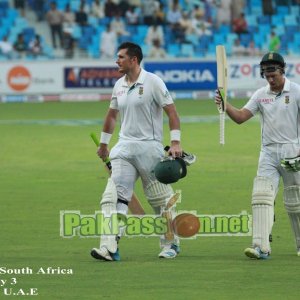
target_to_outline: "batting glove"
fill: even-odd
[[[300,171],[300,158],[298,155],[297,157],[291,158],[286,158],[281,160],[281,166],[288,171],[291,171],[296,172]]]

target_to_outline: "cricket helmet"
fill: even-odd
[[[155,167],[154,172],[155,176],[159,182],[166,184],[168,184],[176,182],[180,179],[186,176],[187,172],[187,169],[186,164],[183,159],[178,157],[174,159],[174,158],[170,157],[166,157],[158,163]]]
[[[283,75],[285,73],[284,69],[286,65],[286,64],[283,57],[278,53],[274,52],[268,52],[263,56],[261,61],[260,64],[260,73],[262,78],[264,78],[264,73],[267,72],[274,72],[278,69],[282,71]]]

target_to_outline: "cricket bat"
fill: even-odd
[[[217,73],[217,84],[218,90],[220,94],[222,102],[218,108],[220,120],[219,119],[220,131],[220,139],[219,141],[221,145],[225,145],[225,114],[227,98],[227,64],[226,51],[224,46],[222,45],[217,45],[216,47],[216,51]]]
[[[170,208],[172,208],[178,200],[180,197],[180,193],[178,193],[176,192],[168,201],[168,202],[165,207],[163,212],[162,213],[162,217],[164,217],[165,218],[167,223],[166,224],[167,230],[165,234],[165,237],[167,241],[172,241],[174,238],[174,233],[172,223],[172,214],[170,210]]]
[[[132,214],[137,215],[145,215],[145,211],[142,206],[134,192],[128,206]],[[103,161],[105,163],[106,169],[110,175],[112,169],[110,160],[108,158]],[[99,146],[99,141],[95,133],[91,133],[90,135],[94,142],[97,147]]]
[[[166,219],[166,226],[167,230],[164,236],[167,241],[172,241],[174,238],[174,232],[172,226],[172,216],[170,211],[168,210],[162,212],[162,217]]]

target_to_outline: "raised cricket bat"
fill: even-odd
[[[222,45],[217,45],[216,48],[217,73],[217,85],[222,101],[221,105],[218,108],[220,119],[219,123],[220,125],[220,144],[223,145],[225,144],[225,115],[227,96],[227,64],[226,51],[224,46]]]
[[[145,215],[145,211],[142,206],[134,192],[128,206],[132,214],[137,215]],[[110,175],[111,171],[111,163],[108,157],[104,162],[107,170],[109,173]],[[99,146],[99,141],[95,133],[91,133],[90,135],[94,142],[97,147]]]

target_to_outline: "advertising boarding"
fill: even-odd
[[[90,98],[97,100],[103,100],[103,94],[105,99],[109,99],[114,83],[123,75],[118,72],[117,67],[114,61],[90,60],[92,61],[69,61],[11,62],[1,62],[0,86],[2,102],[10,101],[29,101],[26,99],[60,99],[62,94],[68,100],[78,97],[78,100],[87,100]],[[206,98],[213,93],[217,86],[217,72],[214,58],[205,60],[192,60],[144,61],[142,67],[148,71],[154,73],[163,79],[170,91],[178,95],[182,95],[197,98],[202,95]],[[228,59],[228,91],[237,95],[242,93],[248,96],[259,87],[266,85],[266,81],[260,77],[260,70],[259,65],[260,57],[256,58],[248,58]],[[298,60],[286,58],[286,74],[288,78],[296,82],[300,82],[300,64]],[[53,94],[58,96],[53,98]]]

